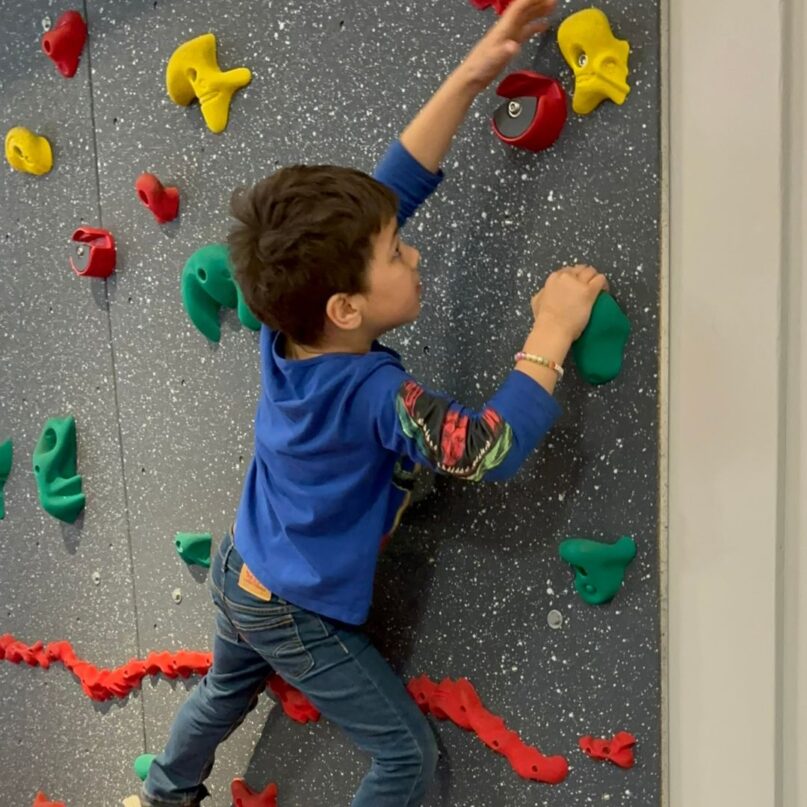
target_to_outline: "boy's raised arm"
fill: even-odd
[[[554,11],[555,0],[514,0],[500,18],[471,50],[466,58],[448,77],[401,134],[400,141],[405,148],[428,172],[436,173],[475,97],[490,84],[519,51],[522,44],[536,33],[546,30],[548,24],[542,20]]]

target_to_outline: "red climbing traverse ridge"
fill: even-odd
[[[163,652],[152,652],[144,660],[134,659],[117,668],[99,668],[78,656],[69,641],[56,641],[45,645],[40,641],[30,645],[23,644],[8,633],[0,637],[0,659],[19,664],[23,662],[33,667],[38,666],[46,669],[57,661],[77,677],[85,694],[95,701],[105,701],[111,698],[123,698],[140,685],[144,677],[161,673],[168,678],[187,677],[193,674],[205,674],[211,665],[212,654],[193,651]]]
[[[472,684],[465,678],[454,680],[446,678],[438,684],[424,675],[409,680],[407,689],[422,711],[440,720],[450,720],[463,729],[474,732],[488,747],[504,756],[516,772],[524,778],[551,784],[562,782],[568,774],[568,762],[563,756],[545,756],[537,748],[524,744],[517,732],[507,729],[504,720],[486,709]],[[0,635],[0,660],[48,669],[52,663],[59,662],[77,677],[83,690],[92,700],[103,701],[112,698],[123,698],[140,685],[144,677],[161,674],[168,678],[187,677],[206,674],[212,664],[212,654],[198,651],[152,652],[144,659],[134,658],[117,668],[99,668],[78,656],[69,642],[64,640],[44,644],[40,640],[30,645],[23,643],[10,634]],[[267,687],[275,694],[287,716],[299,723],[318,721],[320,713],[303,694],[276,675],[267,680]],[[633,737],[623,732],[614,737],[614,749],[622,750],[622,755],[615,758],[613,752],[608,758],[617,764],[624,764],[627,760],[625,743],[619,742]],[[269,800],[268,788],[261,794],[251,794],[242,807],[269,807],[275,804]],[[39,802],[44,807],[48,802]]]
[[[438,684],[424,675],[410,680],[407,689],[425,714],[430,713],[439,720],[449,719],[461,728],[472,731],[491,749],[505,756],[516,773],[525,778],[551,784],[561,783],[568,774],[568,761],[562,756],[545,756],[537,748],[526,745],[515,731],[507,729],[504,720],[490,712],[484,707],[474,687],[467,679],[461,678],[454,681],[446,677]]]
[[[149,653],[144,660],[135,658],[116,668],[99,668],[78,656],[69,641],[57,641],[44,645],[40,640],[30,645],[17,640],[11,633],[0,636],[0,659],[16,664],[25,663],[33,667],[49,668],[52,663],[59,662],[77,677],[85,694],[94,701],[104,701],[113,698],[124,698],[133,690],[139,687],[144,677],[160,675],[170,679],[180,678],[206,674],[212,664],[212,653],[183,650],[173,653],[166,651]],[[304,723],[319,720],[319,713],[300,692],[274,674],[267,680],[267,685],[278,698],[286,714],[297,722]]]

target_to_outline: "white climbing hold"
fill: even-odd
[[[182,594],[181,589],[177,588],[172,591],[172,598],[175,603],[179,604],[182,600]]]

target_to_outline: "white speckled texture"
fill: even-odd
[[[177,560],[172,541],[175,531],[224,532],[233,517],[250,452],[258,387],[257,336],[227,312],[219,345],[213,346],[191,325],[180,302],[179,277],[183,262],[198,246],[225,238],[229,192],[291,162],[333,162],[368,169],[494,17],[461,0],[334,0],[217,2],[213,0],[87,0],[90,41],[75,79],[64,80],[39,50],[42,18],[64,10],[53,2],[0,0],[0,88],[2,132],[21,124],[49,136],[56,152],[54,172],[41,179],[0,170],[0,438],[15,440],[15,465],[6,487],[7,518],[0,525],[0,629],[27,641],[67,638],[94,663],[115,665],[154,649],[209,649],[212,615],[203,576]],[[479,98],[444,166],[448,179],[404,232],[423,251],[424,308],[419,322],[386,339],[423,381],[478,406],[494,390],[529,328],[529,299],[550,270],[565,262],[590,261],[606,272],[635,329],[623,373],[614,384],[590,389],[570,370],[557,395],[567,413],[541,449],[509,484],[466,487],[439,479],[435,493],[414,507],[381,562],[372,632],[403,675],[469,676],[487,705],[546,753],[565,753],[573,766],[566,782],[554,788],[522,780],[478,741],[450,724],[437,725],[444,756],[429,806],[501,807],[658,804],[660,799],[657,448],[659,232],[659,40],[657,0],[611,0],[602,4],[618,36],[631,41],[631,94],[623,108],[606,103],[585,119],[573,114],[554,149],[538,156],[504,147],[491,133],[489,118],[499,102],[493,87]],[[1,757],[16,774],[0,778],[0,804],[28,807],[38,787],[72,807],[113,806],[138,787],[130,766],[139,752],[158,752],[187,686],[161,680],[110,706],[92,705],[66,672],[0,665]],[[222,750],[210,782],[213,807],[228,805],[229,779],[245,773],[255,787],[278,781],[281,807],[347,806],[367,762],[333,726],[292,724],[265,700]],[[217,34],[221,67],[248,66],[253,84],[236,94],[225,134],[208,132],[197,106],[177,107],[164,92],[164,66],[176,44],[209,30]],[[29,456],[46,417],[74,413],[88,507],[75,526],[63,526],[39,509]],[[640,550],[619,596],[609,605],[592,609],[578,600],[556,545],[569,535],[613,540],[624,533],[635,537]],[[118,271],[107,282],[74,277],[67,265],[69,235],[80,222],[110,228],[118,239]],[[635,732],[638,766],[629,772],[586,759],[576,747],[579,735]],[[161,227],[136,199],[133,182],[143,170],[181,188],[181,218]],[[570,92],[573,81],[551,34],[527,46],[514,65],[556,75]],[[552,608],[564,614],[560,630],[546,625]],[[561,2],[561,17],[587,4]]]

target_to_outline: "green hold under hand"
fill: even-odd
[[[635,557],[637,551],[635,542],[631,537],[623,536],[615,544],[606,544],[586,539],[573,538],[561,542],[559,549],[561,559],[572,565],[575,571],[575,588],[583,600],[590,605],[597,605],[606,603],[613,599],[622,585],[625,569]]]
[[[624,350],[630,333],[630,321],[610,294],[602,291],[595,302],[588,325],[578,339],[573,343],[572,348],[575,363],[581,376],[591,384],[598,385],[613,380],[619,373],[622,366]]]
[[[4,486],[9,476],[13,462],[13,444],[11,438],[0,444],[0,520],[5,518]]]
[[[189,565],[196,565],[209,568],[211,563],[211,555],[212,535],[209,533],[198,534],[194,533],[177,533],[175,539],[175,543],[177,554]]]
[[[140,780],[144,781],[148,774],[149,769],[156,756],[153,754],[142,754],[136,758],[133,765],[135,773]]]
[[[64,418],[51,418],[46,421],[33,453],[33,466],[41,504],[44,510],[56,518],[69,523],[74,523],[80,512],[84,509],[86,498],[82,491],[82,477],[77,474],[77,445],[75,420],[71,415]]]
[[[234,281],[228,247],[224,244],[210,244],[195,251],[186,262],[181,275],[181,291],[184,306],[193,324],[211,341],[219,342],[221,334],[219,315],[221,307],[236,308],[239,319],[244,326],[252,330],[259,330],[261,324],[254,316],[247,306],[239,286]]]

